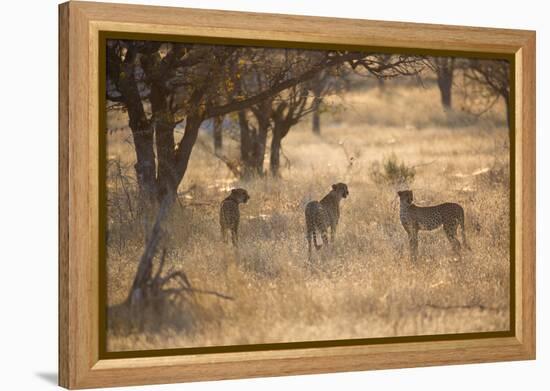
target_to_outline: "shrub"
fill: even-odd
[[[400,163],[394,153],[380,162],[376,162],[371,166],[370,173],[370,177],[375,183],[393,185],[410,185],[414,180],[416,174],[414,167],[406,165],[402,160]]]

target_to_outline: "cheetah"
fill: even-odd
[[[220,209],[220,223],[222,240],[227,243],[227,230],[231,231],[231,241],[234,246],[238,246],[238,229],[240,218],[239,203],[246,203],[250,198],[247,191],[241,188],[232,189],[229,196],[222,201]]]
[[[347,185],[343,183],[332,184],[332,190],[320,201],[311,201],[306,206],[305,213],[309,259],[311,259],[312,251],[312,242],[318,251],[322,246],[317,244],[317,239],[316,234],[320,234],[324,245],[328,246],[328,240],[327,233],[329,226],[331,230],[331,242],[333,243],[335,238],[337,225],[340,217],[340,212],[339,205],[342,198],[346,198],[349,194]]]
[[[417,257],[418,243],[418,230],[433,230],[443,226],[444,231],[455,252],[460,256],[461,245],[456,237],[457,233],[457,228],[460,224],[462,235],[462,244],[466,249],[471,250],[466,240],[464,224],[464,210],[459,204],[453,203],[445,203],[438,205],[427,207],[419,207],[413,204],[413,193],[411,190],[397,191],[400,201],[400,220],[409,238],[410,254],[411,261],[416,261]]]

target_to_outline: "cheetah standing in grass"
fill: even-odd
[[[409,190],[397,192],[400,199],[400,219],[403,226],[408,235],[410,250],[410,259],[415,262],[417,258],[418,240],[418,230],[433,230],[443,225],[444,231],[455,252],[460,255],[461,244],[456,237],[458,225],[461,225],[462,239],[462,244],[466,249],[470,249],[466,240],[464,225],[464,210],[459,204],[453,203],[444,203],[439,205],[427,207],[419,207],[413,204],[413,192]]]
[[[307,204],[305,212],[309,259],[311,259],[312,251],[312,242],[317,250],[323,246],[317,244],[317,238],[316,234],[320,234],[324,245],[328,245],[328,240],[327,233],[329,226],[331,230],[331,242],[334,242],[336,230],[340,215],[339,205],[342,198],[346,198],[349,194],[347,185],[343,183],[332,184],[332,190],[320,201],[312,201]]]
[[[220,223],[222,239],[225,243],[227,240],[227,230],[231,231],[231,239],[234,246],[237,246],[238,242],[238,230],[240,218],[239,203],[246,203],[250,198],[246,190],[241,188],[232,189],[229,196],[222,201],[220,209]]]

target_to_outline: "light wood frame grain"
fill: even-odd
[[[279,15],[81,2],[68,2],[59,6],[59,322],[59,384],[68,388],[83,388],[314,373],[527,359],[535,359],[535,32],[526,31]],[[98,193],[99,147],[97,133],[99,127],[98,76],[99,31],[111,31],[219,38],[361,46],[442,51],[462,51],[511,55],[515,61],[514,92],[515,167],[515,329],[512,336],[499,338],[401,343],[265,351],[134,358],[100,359],[99,352],[98,258],[99,254],[98,216],[99,200]]]

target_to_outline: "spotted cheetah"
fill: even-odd
[[[311,260],[312,250],[312,242],[318,251],[322,246],[317,244],[317,239],[316,234],[320,234],[324,245],[328,245],[328,240],[327,233],[329,226],[331,230],[331,242],[334,242],[337,226],[340,216],[339,204],[342,198],[346,198],[349,194],[347,185],[343,183],[332,184],[332,190],[320,201],[311,201],[306,205],[305,214],[309,257]]]
[[[246,203],[250,198],[247,191],[241,188],[232,189],[229,196],[222,201],[220,209],[220,223],[222,240],[227,243],[227,230],[231,231],[231,238],[233,246],[237,246],[238,242],[238,229],[240,218],[239,203]]]
[[[410,259],[415,262],[417,258],[418,242],[418,230],[433,230],[443,226],[444,231],[455,252],[460,255],[461,244],[456,237],[457,233],[457,227],[461,225],[462,239],[463,245],[466,249],[470,249],[467,243],[464,226],[464,210],[459,204],[453,203],[445,203],[438,205],[427,207],[419,207],[413,204],[413,192],[409,190],[397,192],[400,199],[400,219],[403,226],[408,235],[410,250]]]

